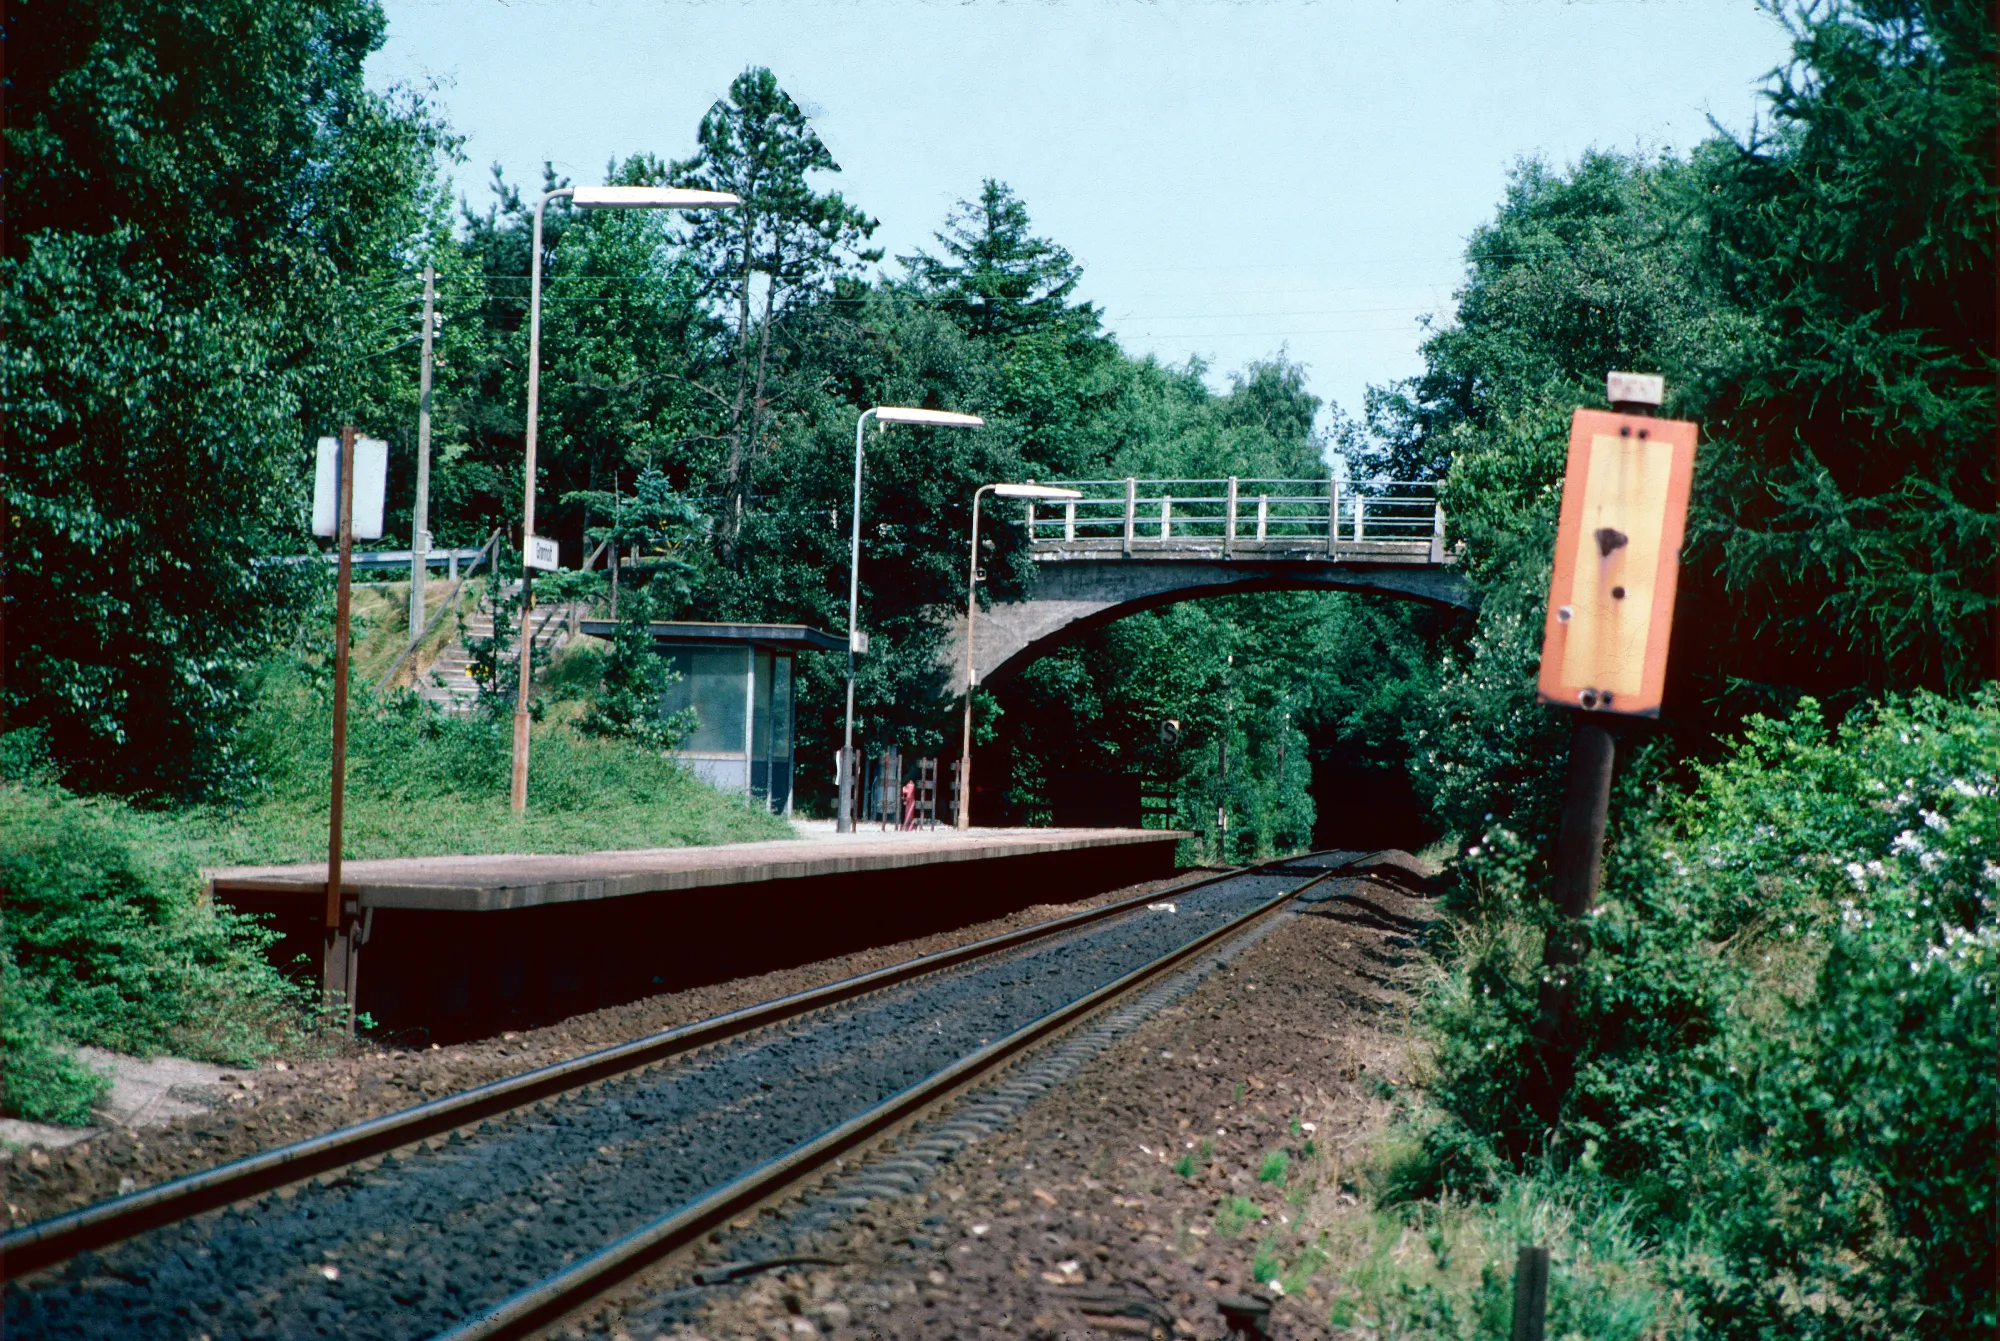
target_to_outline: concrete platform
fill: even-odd
[[[999,829],[837,834],[828,830],[796,839],[709,846],[554,855],[518,854],[365,860],[343,863],[342,892],[362,910],[390,908],[470,912],[496,912],[554,904],[692,890],[719,886],[897,870],[917,866],[993,861],[1031,855],[1172,843],[1181,835],[1154,830],[1104,829]],[[211,894],[324,892],[328,872],[325,862],[299,865],[226,868],[205,872]]]
[[[795,840],[562,855],[511,854],[355,861],[342,864],[344,901],[358,932],[356,1002],[381,1028],[414,1041],[449,1041],[539,1023],[643,996],[775,969],[991,918],[1037,903],[1062,902],[1171,873],[1178,831],[1120,829],[1006,829],[836,833],[808,822]],[[213,901],[260,917],[278,933],[275,961],[303,976],[317,974],[321,952],[326,866],[311,864],[206,871]]]

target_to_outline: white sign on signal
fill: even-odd
[[[378,539],[383,535],[388,443],[383,440],[362,437],[355,441],[352,535],[357,541]],[[312,518],[313,535],[330,538],[337,534],[338,510],[338,473],[339,438],[331,436],[318,438]]]

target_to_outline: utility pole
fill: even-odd
[[[412,647],[421,635],[425,624],[426,590],[430,544],[428,521],[434,310],[434,267],[427,262],[424,272],[416,489],[413,517],[409,637]]]

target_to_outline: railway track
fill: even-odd
[[[0,1235],[8,1337],[367,1335],[462,1340],[529,1335],[622,1280],[752,1209],[799,1189],[851,1155],[1006,1067],[1016,1057],[1250,927],[1340,868],[1323,854],[1199,879],[582,1056]]]

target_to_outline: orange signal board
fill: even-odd
[[[1574,413],[1538,685],[1539,699],[1552,705],[1625,715],[1657,717],[1663,696],[1668,646],[1698,429],[1694,423],[1578,408]]]

